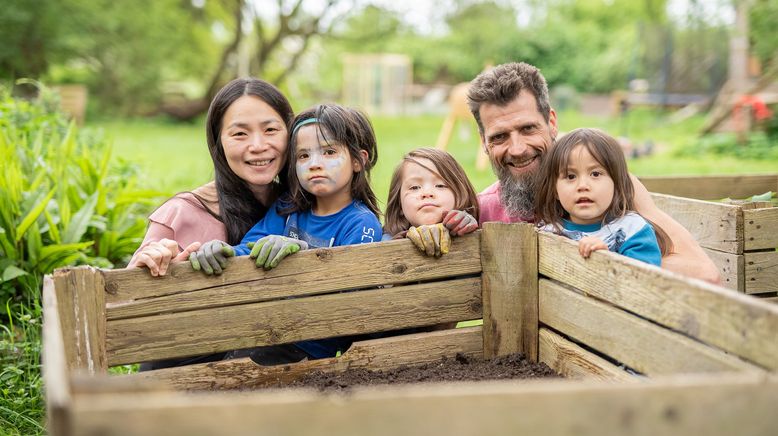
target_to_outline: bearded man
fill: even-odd
[[[498,181],[479,194],[480,221],[519,222],[532,222],[534,218],[535,179],[545,154],[553,145],[558,132],[556,113],[550,105],[546,80],[537,68],[525,63],[507,63],[479,74],[471,83],[468,95],[468,105],[478,125],[482,146],[489,157]],[[638,213],[664,230],[672,241],[673,251],[662,258],[662,268],[717,284],[721,283],[718,270],[689,232],[655,205],[644,185],[635,177],[630,174],[634,187],[634,203]]]

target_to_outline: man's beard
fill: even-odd
[[[492,162],[494,170],[500,181],[500,202],[504,207],[509,216],[526,220],[531,220],[534,216],[534,207],[535,195],[537,183],[536,171],[532,173],[528,173],[518,178],[512,174],[509,168]]]

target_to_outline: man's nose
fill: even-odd
[[[517,132],[513,131],[510,135],[508,148],[507,153],[513,156],[518,156],[524,154],[527,150],[528,147],[521,135]]]

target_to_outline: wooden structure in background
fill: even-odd
[[[372,115],[400,115],[404,113],[408,98],[408,89],[413,84],[411,59],[408,55],[394,54],[346,54],[343,58],[343,104],[350,106],[360,108]]]
[[[654,434],[758,435],[773,432],[778,425],[774,407],[778,399],[778,306],[726,289],[691,280],[612,253],[597,251],[588,261],[579,256],[575,242],[554,235],[537,233],[531,225],[487,223],[481,231],[455,240],[450,253],[438,259],[421,256],[408,240],[299,252],[271,271],[258,270],[248,258],[236,258],[222,276],[206,277],[184,265],[173,265],[167,277],[154,278],[139,270],[99,270],[87,267],[58,271],[44,280],[44,368],[51,435],[248,434],[554,434],[587,435]],[[292,380],[312,370],[345,372],[352,368],[385,369],[463,354],[494,356],[520,351],[547,364],[571,380],[486,382],[363,388],[346,396],[321,394],[305,390],[245,392],[277,380]],[[245,358],[127,375],[105,375],[109,365],[319,338],[483,318],[483,326],[413,334],[355,343],[349,351],[337,358],[266,367]]]
[[[441,150],[446,150],[450,141],[453,131],[458,122],[472,123],[474,120],[467,103],[467,95],[469,87],[469,82],[464,82],[454,86],[450,92],[448,100],[449,112],[441,128],[435,147]],[[480,133],[479,136],[479,142],[476,153],[476,168],[480,171],[486,169],[488,165],[488,156],[480,143]]]
[[[725,286],[743,292],[778,301],[778,208],[768,202],[730,203],[703,200],[730,198],[744,198],[770,191],[778,192],[778,174],[757,175],[666,177],[642,177],[642,181],[649,191],[662,194],[652,194],[656,204],[690,231],[718,267]]]

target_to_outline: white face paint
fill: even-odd
[[[320,137],[316,123],[301,127],[297,133],[294,156],[298,180],[304,190],[317,197],[317,204],[321,199],[351,201],[350,186],[353,174],[359,167],[355,161],[351,158],[347,149],[344,145],[333,143],[326,143],[324,139]]]

